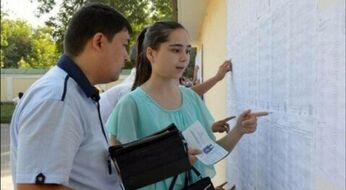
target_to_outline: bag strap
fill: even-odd
[[[189,177],[191,177],[190,174],[190,170],[186,172],[185,173],[185,178],[184,187],[187,187],[191,178]]]
[[[177,176],[173,176],[175,177],[173,178],[171,183],[169,187],[169,190],[173,190],[176,180],[178,175],[175,175]]]
[[[201,174],[196,168],[192,166],[192,168],[191,168],[197,176],[197,177],[202,178]]]
[[[190,174],[190,170],[186,172],[184,186],[187,187],[189,182]],[[176,180],[179,174],[175,176],[174,176],[168,190],[173,190]],[[186,141],[181,133],[180,134],[183,141],[184,147],[187,154],[187,156],[189,156],[188,153],[188,146]],[[195,173],[199,176],[200,176],[200,174],[197,170],[198,169],[196,169],[192,166],[193,169],[196,170]],[[197,171],[197,174],[196,172]]]
[[[184,173],[186,174],[185,177],[184,187],[187,187],[189,183],[189,178],[191,177],[190,174],[190,170]],[[178,176],[177,174],[176,176],[174,176],[168,190],[173,190],[176,180]],[[201,179],[202,179],[201,173],[194,167],[192,165],[191,169],[197,176],[198,177]]]

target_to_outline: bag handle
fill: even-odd
[[[176,180],[179,174],[177,176],[176,174],[173,178],[168,190],[173,190]],[[183,141],[184,147],[187,154],[188,157],[188,146],[186,141],[181,133],[180,134]],[[190,176],[189,172],[190,171],[186,172],[184,186],[186,187],[188,185],[188,181]],[[200,177],[200,174],[197,169],[195,169],[192,165],[192,167],[194,171],[197,175],[198,176]]]
[[[201,179],[202,179],[201,173],[194,167],[192,165],[192,168],[191,168],[195,173],[197,176],[198,177]]]
[[[174,176],[168,190],[173,190],[173,188],[174,186],[178,175],[177,175],[175,176]]]
[[[177,174],[176,176],[174,176],[168,190],[173,190],[176,180],[178,176]],[[202,179],[201,173],[194,167],[192,165],[191,169],[197,176],[198,177],[201,179]],[[187,187],[188,183],[190,170],[186,172],[185,181],[185,182],[184,186]]]

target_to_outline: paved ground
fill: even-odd
[[[9,162],[10,156],[10,149],[9,151],[10,144],[9,129],[9,125],[7,124],[1,124],[1,190],[13,190],[12,180],[11,176],[10,165],[10,160]]]

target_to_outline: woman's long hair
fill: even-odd
[[[136,74],[134,83],[131,90],[137,89],[136,88],[146,82],[151,76],[152,70],[150,62],[146,56],[146,49],[149,47],[155,50],[159,49],[161,44],[169,40],[169,36],[174,30],[181,29],[185,29],[182,25],[177,22],[171,21],[161,21],[155,23],[151,26],[144,29],[139,35],[137,41],[137,49],[136,70]]]

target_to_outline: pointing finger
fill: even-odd
[[[220,188],[226,185],[227,183],[227,181],[222,184],[218,186]]]
[[[270,113],[268,112],[255,112],[250,114],[252,114],[252,115],[256,117],[266,116]]]
[[[226,122],[232,119],[236,118],[236,116],[231,116],[226,118],[222,121]]]

